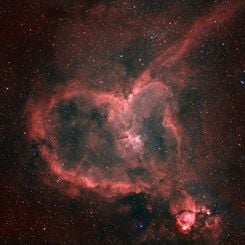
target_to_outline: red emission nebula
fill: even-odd
[[[79,19],[75,19],[72,24],[67,22],[58,30],[53,44],[54,50],[54,62],[57,69],[64,73],[69,69],[68,60],[74,67],[73,76],[65,81],[44,85],[42,74],[38,75],[34,94],[30,94],[24,110],[28,141],[36,144],[45,169],[42,181],[50,187],[55,189],[68,198],[79,199],[86,191],[91,192],[106,203],[114,203],[128,196],[144,194],[151,200],[147,206],[147,212],[151,213],[157,200],[165,200],[171,221],[165,222],[164,214],[155,217],[134,242],[141,244],[150,240],[155,223],[160,224],[159,237],[169,241],[181,239],[207,244],[217,243],[223,238],[225,216],[215,208],[212,195],[207,187],[200,196],[193,186],[210,184],[206,173],[217,159],[207,146],[213,142],[212,129],[205,114],[208,109],[204,104],[200,110],[202,134],[195,135],[195,123],[193,117],[181,117],[183,95],[187,89],[201,87],[197,74],[199,70],[188,58],[206,42],[225,34],[230,22],[240,12],[242,1],[232,1],[217,4],[200,15],[184,23],[177,21],[173,30],[168,23],[172,13],[163,11],[149,18],[133,16],[130,23],[124,23],[124,15],[133,5],[129,2],[124,5],[113,5],[108,7],[106,3],[95,4],[87,13],[89,17],[81,23]],[[151,45],[153,52],[147,62],[141,55],[142,49],[121,51],[131,43],[139,42],[147,38],[156,40]],[[126,55],[131,52],[137,52],[137,72],[129,76],[123,63]],[[63,48],[67,43],[71,43],[68,49]],[[123,23],[115,29],[116,22]],[[115,56],[113,63],[108,60]]]

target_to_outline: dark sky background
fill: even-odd
[[[235,0],[218,1],[184,0],[127,0],[123,1],[115,0],[73,0],[29,1],[7,0],[0,2],[0,73],[1,77],[0,104],[0,244],[7,244],[169,244],[242,244],[245,239],[244,205],[245,119],[244,104],[245,100],[244,33],[244,2]],[[184,229],[182,216],[189,226]]]

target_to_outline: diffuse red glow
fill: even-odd
[[[139,130],[144,119],[148,118],[153,110],[157,107],[166,114],[166,119],[163,120],[163,125],[170,131],[169,136],[173,140],[177,137],[176,141],[179,146],[181,137],[177,129],[177,123],[169,113],[165,113],[169,109],[163,109],[166,98],[170,95],[169,88],[159,82],[153,82],[140,88],[133,88],[133,93],[128,96],[128,99],[124,99],[122,94],[116,95],[112,93],[98,92],[83,88],[77,82],[71,81],[66,87],[62,86],[56,89],[57,92],[47,100],[43,101],[29,102],[28,111],[32,112],[29,118],[30,127],[29,138],[41,141],[46,141],[55,146],[51,149],[46,144],[40,147],[41,156],[47,161],[53,174],[60,178],[71,183],[75,186],[91,189],[107,197],[134,192],[148,192],[151,188],[152,178],[159,178],[168,172],[166,165],[163,170],[157,168],[157,163],[150,159],[146,162],[137,162],[137,158],[141,157],[144,143],[142,139],[143,136],[139,134]],[[120,156],[126,161],[123,166],[117,167],[110,167],[113,174],[109,180],[105,174],[95,166],[85,171],[82,162],[78,163],[76,168],[69,170],[62,168],[63,163],[55,149],[58,143],[55,139],[55,128],[52,124],[53,120],[50,114],[59,102],[67,102],[75,98],[79,98],[79,96],[88,100],[95,105],[101,107],[106,107],[108,111],[108,122],[113,130],[116,138],[116,148]],[[131,182],[126,173],[130,167],[135,168],[143,166],[148,170],[151,176],[150,180],[146,180],[135,183]],[[179,158],[177,163],[173,162],[173,164],[177,164],[182,161]],[[162,192],[157,187],[155,192]],[[178,145],[177,151],[181,149]],[[161,172],[156,174],[157,170]]]
[[[212,236],[216,238],[220,232],[221,217],[213,215],[211,210],[204,205],[197,204],[195,200],[184,190],[184,186],[187,181],[196,180],[195,169],[191,169],[184,156],[189,154],[183,150],[188,148],[188,138],[183,127],[178,120],[178,95],[185,88],[187,81],[185,80],[190,70],[184,59],[188,52],[197,47],[208,34],[216,35],[215,30],[216,26],[226,23],[239,10],[240,2],[226,4],[220,5],[211,12],[195,21],[182,39],[179,40],[161,52],[135,80],[125,92],[125,85],[119,81],[117,85],[105,90],[95,90],[86,85],[88,81],[70,81],[62,85],[57,85],[52,94],[31,98],[26,107],[27,122],[29,130],[28,134],[29,140],[34,141],[38,144],[41,156],[48,165],[51,174],[69,185],[66,191],[71,195],[79,195],[81,189],[89,189],[99,194],[107,200],[112,200],[117,196],[143,192],[155,197],[163,197],[170,200],[170,212],[175,217],[177,230],[184,235],[189,234],[198,229],[204,233],[213,230]],[[68,103],[72,101],[86,113],[93,107],[99,108],[105,115],[105,128],[112,133],[115,143],[115,153],[120,160],[115,164],[102,166],[99,161],[89,167],[85,166],[83,157],[70,168],[65,167],[65,160],[60,153],[60,143],[57,139],[57,130],[60,126],[59,117],[55,111],[60,103]],[[157,119],[158,125],[165,133],[161,136],[166,142],[165,159],[161,158],[165,149],[153,149],[154,154],[145,151],[149,136],[148,136],[143,124],[153,115]],[[88,148],[96,152],[102,151],[103,139],[97,132],[90,134],[83,143]],[[139,176],[131,178],[127,172],[132,169],[142,169],[146,172],[146,176]],[[181,193],[173,198],[172,193],[177,190]],[[177,63],[179,66],[176,72],[171,70]],[[75,124],[76,118],[70,123]]]

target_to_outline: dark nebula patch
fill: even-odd
[[[57,118],[58,125],[60,125],[57,134],[58,153],[62,156],[64,167],[68,169],[74,168],[81,163],[86,169],[92,166],[99,166],[103,168],[107,168],[112,165],[120,163],[120,159],[115,152],[115,140],[112,133],[106,124],[106,113],[102,110],[84,101],[84,98],[78,98],[70,102],[61,103],[56,106],[53,116]],[[78,103],[81,105],[79,109]]]
[[[127,75],[130,77],[130,76],[135,77],[144,70],[144,69],[152,59],[153,57],[151,46],[151,41],[149,40],[150,41],[143,39],[138,39],[140,40],[136,40],[131,43],[117,55],[117,56],[119,60],[124,66],[126,70]],[[142,60],[144,60],[144,63],[142,63]],[[139,57],[138,53],[139,54],[141,55]]]
[[[164,129],[162,125],[161,124],[161,118],[157,119],[152,116],[148,118],[143,121],[143,127],[142,131],[146,136],[145,148],[144,153],[145,151],[145,157],[154,155],[161,160],[165,160],[166,156],[167,148],[164,137]]]

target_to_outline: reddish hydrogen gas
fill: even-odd
[[[49,92],[42,88],[39,94],[31,97],[26,106],[26,116],[29,140],[36,143],[42,159],[47,163],[50,176],[57,181],[50,183],[63,192],[72,196],[79,196],[84,189],[93,191],[108,201],[112,201],[119,196],[125,196],[131,193],[145,193],[153,198],[163,198],[169,200],[169,211],[174,218],[177,229],[183,235],[193,234],[194,238],[198,232],[211,235],[215,238],[219,237],[221,217],[214,215],[206,203],[202,203],[189,194],[185,187],[187,183],[198,180],[197,174],[201,163],[197,163],[195,167],[189,164],[190,151],[193,147],[190,143],[188,135],[178,116],[179,110],[179,96],[184,89],[197,81],[188,81],[187,77],[193,72],[185,58],[192,50],[197,48],[205,38],[217,35],[216,30],[217,25],[223,25],[232,18],[239,9],[240,3],[219,4],[214,10],[199,18],[193,23],[183,36],[161,51],[137,77],[127,82],[118,80],[113,86],[108,80],[108,86],[100,89],[91,86],[89,81],[80,74],[77,79],[53,86]],[[75,45],[73,52],[76,53]]]

